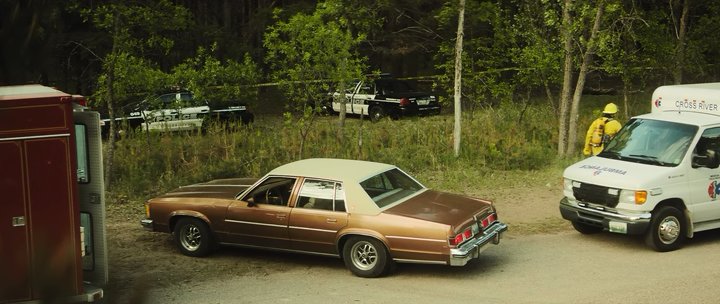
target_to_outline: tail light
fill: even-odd
[[[73,102],[78,104],[82,106],[87,106],[87,102],[84,96],[80,95],[72,95],[72,100]]]
[[[453,237],[449,238],[449,244],[452,246],[458,245],[462,243],[471,238],[477,234],[480,233],[480,229],[478,228],[477,224],[473,224],[473,225],[467,228]],[[491,225],[497,221],[497,213],[491,213],[482,219],[478,223],[483,230]]]
[[[486,217],[481,220],[481,224],[484,230],[485,227],[486,228],[497,220],[497,217],[496,213],[491,213]]]
[[[468,228],[454,237],[449,239],[450,246],[451,245],[458,245],[469,239],[473,237],[474,233],[472,230],[472,227],[468,227]]]
[[[404,97],[400,99],[400,106],[407,106],[411,104],[409,103],[411,103],[409,99],[405,97]]]

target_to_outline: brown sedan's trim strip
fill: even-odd
[[[284,252],[288,252],[303,253],[315,255],[334,257],[339,257],[339,255],[337,254],[322,253],[318,252],[298,250],[289,249],[285,249],[273,247],[266,247],[262,246],[248,245],[233,243],[220,243],[220,244],[229,246],[245,248],[249,248],[264,249],[273,251]]]
[[[446,243],[449,241],[447,240],[430,239],[424,238],[405,237],[401,236],[386,236],[386,238],[391,239],[400,239],[413,240],[422,241],[441,242]]]
[[[443,261],[422,260],[406,259],[393,259],[394,261],[402,263],[408,263],[427,264],[437,264],[444,265],[448,264],[447,262]]]
[[[270,224],[266,223],[252,222],[243,221],[231,220],[226,220],[228,219],[224,220],[227,222],[243,224],[258,225],[262,226],[277,227],[285,228],[289,226],[286,225]]]
[[[294,226],[288,226],[293,229],[306,230],[322,232],[335,233],[337,233],[337,230],[333,230],[321,229],[304,227]]]
[[[220,193],[221,194],[225,192],[221,192],[203,191],[185,191],[183,192],[174,192],[171,194],[175,195],[179,195],[198,194],[216,194]]]

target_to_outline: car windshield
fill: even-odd
[[[681,163],[699,127],[685,124],[647,119],[633,119],[608,143],[603,151],[597,156],[601,157],[661,166],[674,167]]]
[[[369,178],[360,183],[361,186],[372,199],[378,207],[382,208],[400,200],[416,193],[425,188],[412,178],[400,170],[396,168],[384,172]]]

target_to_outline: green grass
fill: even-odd
[[[577,156],[561,160],[556,156],[557,138],[556,116],[550,106],[544,103],[531,105],[526,109],[511,104],[464,115],[462,122],[462,138],[460,155],[456,158],[453,151],[453,136],[454,120],[452,115],[445,115],[385,120],[375,123],[349,116],[342,132],[338,132],[337,116],[320,117],[315,120],[305,141],[303,158],[320,157],[358,159],[394,164],[414,176],[431,188],[454,192],[465,192],[469,189],[494,189],[511,186],[520,182],[541,184],[548,180],[555,180],[564,167],[581,158],[581,143],[585,129],[596,116],[596,112],[609,101],[621,102],[604,96],[584,98],[578,134]],[[211,126],[205,134],[193,133],[179,133],[173,134],[130,132],[116,143],[112,184],[108,191],[109,203],[121,206],[110,208],[121,214],[142,212],[142,201],[182,185],[229,177],[260,177],[273,168],[298,159],[301,143],[300,126],[277,115],[259,115],[251,126]],[[631,115],[642,113],[648,98],[641,96],[632,105]]]

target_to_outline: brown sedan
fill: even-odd
[[[180,251],[188,256],[201,256],[209,254],[215,244],[262,248],[340,257],[354,274],[363,277],[378,277],[390,271],[393,262],[445,264],[459,267],[476,257],[491,244],[498,244],[507,225],[499,221],[495,208],[489,201],[430,190],[395,166],[372,162],[336,159],[306,159],[287,164],[274,169],[261,179],[224,179],[182,187],[146,202],[147,219],[142,221],[143,226],[153,231],[172,232]]]

